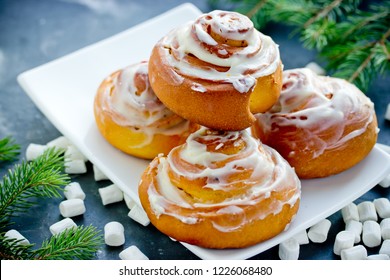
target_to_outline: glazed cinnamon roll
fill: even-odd
[[[358,88],[344,80],[336,78],[320,76],[308,69],[294,69],[283,72],[283,88],[278,102],[266,113],[256,115],[257,121],[251,131],[264,143],[276,149],[294,168],[300,178],[307,178],[324,177],[339,173],[355,165],[368,155],[376,142],[378,130],[376,116],[373,103]]]
[[[263,112],[270,108],[276,101],[280,93],[281,86],[282,68],[278,47],[271,38],[256,30],[248,17],[234,12],[214,11],[200,17],[194,21],[173,30],[156,44],[150,57],[149,70],[151,85],[156,94],[165,105],[173,111],[184,118],[211,128],[221,130],[241,130],[250,126],[255,120],[253,113]]]
[[[209,248],[239,248],[248,246],[270,238],[283,231],[289,224],[298,210],[300,199],[300,182],[294,171],[286,161],[273,149],[263,145],[246,131],[223,132],[211,130],[203,127],[188,137],[186,143],[175,148],[166,156],[160,156],[154,159],[145,171],[139,185],[139,194],[141,202],[153,225],[162,232],[177,240]]]
[[[127,67],[112,74],[103,81],[99,87],[94,102],[94,110],[95,118],[98,128],[107,141],[120,150],[131,155],[147,159],[151,159],[160,153],[166,154],[174,147],[185,142],[186,137],[200,126],[192,124],[175,114],[163,105],[154,93],[150,86],[148,76],[148,63],[144,61]]]

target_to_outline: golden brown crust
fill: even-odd
[[[115,78],[119,75],[120,71],[117,71],[109,76],[111,77],[104,80],[99,87],[94,100],[94,110],[95,120],[98,128],[103,137],[112,145],[118,149],[128,154],[141,158],[148,159],[152,159],[160,153],[168,154],[171,149],[185,142],[186,137],[192,132],[198,129],[198,125],[190,123],[188,129],[179,135],[166,135],[158,133],[152,136],[152,141],[147,141],[148,135],[143,132],[142,128],[134,128],[120,125],[113,120],[112,112],[103,109],[103,105],[104,95],[107,94],[107,89],[114,87],[113,82]],[[148,142],[146,145],[141,144],[146,141]]]
[[[208,137],[198,131],[189,137],[190,141],[196,141],[196,146],[205,144],[210,158],[221,157],[221,154],[230,155],[219,161],[209,160],[199,151],[189,150],[189,143],[179,146],[172,150],[168,156],[155,158],[144,172],[139,185],[139,195],[141,203],[153,225],[161,231],[174,239],[207,248],[240,248],[249,246],[271,238],[283,231],[296,215],[300,201],[300,183],[291,167],[274,150],[260,146],[258,142],[254,148],[243,138],[236,138],[230,134],[224,139],[233,139],[232,141],[220,142],[214,138],[207,142]],[[198,163],[186,161],[182,155],[194,152],[203,159],[205,166]],[[209,174],[209,171],[202,173],[210,165],[213,169],[212,175],[202,175],[198,178],[196,174]],[[209,186],[210,182],[217,182],[215,187]],[[200,137],[192,137],[196,133]],[[230,169],[233,164],[234,168]]]
[[[193,77],[185,76],[183,82],[178,83],[171,74],[174,69],[163,61],[163,48],[161,44],[157,44],[153,49],[150,59],[149,66],[149,75],[152,87],[159,99],[171,110],[182,117],[210,128],[222,130],[241,130],[251,126],[255,120],[253,113],[264,112],[273,106],[279,96],[282,83],[282,68],[281,63],[274,74],[258,78],[253,92],[243,93],[238,92],[231,84],[211,81],[199,80]],[[193,89],[193,85],[197,83],[201,84],[208,91],[204,92],[197,91]]]

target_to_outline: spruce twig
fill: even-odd
[[[16,159],[16,158],[19,154],[20,146],[13,141],[15,140],[10,137],[6,137],[1,139],[0,140],[0,161],[10,161]]]

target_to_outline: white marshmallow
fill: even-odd
[[[124,199],[127,207],[131,210],[136,204],[136,202],[126,194],[124,192]]]
[[[49,147],[53,147],[64,150],[65,151],[71,144],[71,142],[65,136],[61,136],[59,137],[54,139],[46,144],[48,148]]]
[[[330,220],[326,219],[323,220],[316,224],[311,227],[308,232],[308,236],[311,241],[315,243],[322,243],[326,241],[331,224]]]
[[[352,202],[352,203],[349,204],[342,208],[341,212],[343,219],[345,223],[350,220],[354,220],[359,221],[359,216],[358,209],[356,204]]]
[[[385,118],[386,120],[390,120],[390,102],[387,106],[387,108],[385,114]]]
[[[381,230],[380,226],[377,222],[369,220],[370,221],[366,221],[363,223],[362,240],[365,246],[370,247],[370,248],[378,246],[381,244]]]
[[[124,244],[125,242],[124,228],[122,224],[118,222],[114,221],[107,223],[104,227],[104,233],[105,243],[110,246],[120,246]]]
[[[77,228],[77,226],[75,222],[70,218],[66,218],[62,220],[53,224],[49,227],[49,229],[52,234],[53,235],[58,234],[62,232],[67,229],[72,228]]]
[[[353,232],[349,231],[340,231],[336,236],[334,245],[333,250],[334,254],[339,255],[340,255],[341,251],[345,249],[352,248],[354,245],[355,238],[355,234]]]
[[[384,240],[384,242],[383,242],[379,251],[379,254],[384,254],[390,257],[390,240],[388,239],[389,240]]]
[[[119,258],[122,260],[149,260],[149,258],[141,252],[137,246],[133,245],[131,246],[119,253]]]
[[[8,231],[3,235],[9,239],[14,239],[18,240],[17,244],[22,245],[29,245],[30,243],[25,237],[16,230],[14,229],[12,229]]]
[[[345,249],[340,252],[341,260],[365,260],[367,257],[367,250],[364,246],[360,245],[358,245],[351,248]]]
[[[373,202],[377,212],[378,216],[383,219],[388,218],[390,218],[390,200],[384,197],[383,198],[379,198],[374,200]]]
[[[385,240],[390,239],[390,218],[385,218],[387,219],[383,219],[380,224],[381,231],[381,235],[384,241]]]
[[[390,187],[390,174],[386,176],[383,180],[379,182],[379,185],[384,188],[386,188]]]
[[[87,168],[85,162],[82,160],[66,160],[65,163],[65,173],[70,174],[82,174],[87,172]]]
[[[95,181],[107,180],[109,179],[97,166],[93,164],[93,168],[94,176]]]
[[[326,71],[319,65],[315,62],[311,62],[309,63],[304,67],[310,69],[318,75],[325,75],[326,73]]]
[[[71,199],[63,201],[59,204],[59,209],[62,216],[66,218],[68,217],[72,217],[84,214],[86,210],[83,200],[76,198],[75,199]]]
[[[31,143],[32,144],[29,144],[26,150],[26,160],[28,161],[32,161],[34,160],[43,154],[47,148],[47,146],[45,145],[43,145]]]
[[[293,238],[297,240],[299,245],[301,245],[308,244],[309,242],[309,241],[308,237],[307,232],[306,230],[303,230],[301,231],[292,237]]]
[[[374,254],[369,256],[368,255],[367,260],[390,260],[390,257],[388,255],[384,254]]]
[[[76,146],[72,145],[68,146],[65,152],[65,158],[69,160],[82,160],[85,162],[89,160],[79,151],[79,150]]]
[[[130,211],[128,214],[128,216],[137,222],[144,226],[145,226],[149,225],[150,221],[146,213],[143,208],[137,205],[135,205]]]
[[[115,203],[123,200],[123,192],[114,184],[112,184],[106,187],[98,189],[103,205],[105,205]]]
[[[64,188],[64,195],[67,199],[71,199],[78,198],[84,200],[86,196],[79,183],[77,182],[72,182]]]
[[[350,231],[354,233],[355,237],[354,244],[359,243],[361,240],[361,236],[363,225],[361,222],[353,220],[348,220],[350,221],[347,221],[345,229],[346,231]]]
[[[364,201],[357,205],[358,210],[359,214],[359,218],[360,222],[364,222],[369,220],[373,221],[377,221],[378,219],[374,203],[370,201]]]
[[[283,260],[298,260],[299,256],[300,248],[300,246],[297,240],[293,238],[289,238],[291,239],[288,239],[279,244],[279,249],[278,254],[280,259]]]

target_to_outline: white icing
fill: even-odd
[[[269,215],[279,213],[286,204],[292,208],[300,197],[300,183],[294,171],[284,159],[274,150],[266,146],[261,145],[259,141],[250,136],[247,131],[226,132],[222,133],[212,132],[203,127],[188,137],[186,144],[173,149],[167,157],[160,157],[154,160],[151,170],[158,168],[155,183],[150,185],[148,191],[150,204],[156,216],[167,215],[174,217],[182,222],[188,224],[199,223],[209,218],[215,229],[224,232],[232,231],[256,220],[263,219]],[[228,195],[226,199],[215,201],[206,201],[200,197],[188,194],[174,184],[168,172],[172,172],[178,177],[184,176],[188,180],[207,179],[204,188],[209,191],[220,191],[227,192],[241,190],[236,194]],[[269,198],[273,192],[280,192],[286,190],[289,194],[286,199],[277,198],[271,203],[269,208],[251,215],[246,215],[245,208],[254,206]],[[237,154],[223,154],[223,148],[228,144],[241,148]],[[197,168],[184,168],[174,156],[179,156],[181,160]],[[240,172],[250,172],[245,180],[235,179],[229,182],[233,178],[238,178]],[[208,150],[214,144],[216,149]],[[216,163],[225,162],[222,166]]]
[[[252,22],[245,16],[232,12],[214,11],[200,17],[194,22],[190,22],[183,26],[172,31],[159,42],[162,46],[166,62],[173,68],[175,73],[205,80],[210,80],[231,83],[237,91],[243,93],[251,91],[256,83],[257,78],[274,73],[281,62],[278,47],[269,36],[263,34],[255,29]],[[190,54],[203,61],[216,66],[228,67],[227,71],[221,71],[208,67],[198,67],[190,63],[186,57]],[[211,32],[228,39],[245,42],[245,46],[241,47],[232,47],[225,43],[219,43],[213,38]],[[209,47],[215,48],[215,52],[210,50]]]
[[[298,128],[303,135],[300,139],[289,140],[282,143],[290,149],[288,157],[292,158],[300,154],[297,149],[301,149],[295,141],[307,143],[303,151],[311,153],[313,158],[320,156],[326,150],[338,149],[350,140],[360,135],[365,132],[368,126],[374,120],[374,106],[370,99],[366,96],[357,88],[353,85],[341,79],[319,76],[309,69],[304,68],[284,71],[283,76],[283,88],[280,97],[278,101],[268,113],[255,115],[266,135],[281,128],[290,126]],[[361,128],[346,133],[345,128],[353,123],[361,123]]]
[[[112,81],[111,77],[107,78],[113,85],[107,88],[102,97],[102,102],[103,111],[109,114],[114,122],[121,126],[127,127],[135,131],[139,130],[146,135],[145,139],[134,148],[145,146],[151,142],[155,134],[174,135],[179,135],[188,130],[189,122],[178,117],[161,103],[150,86],[147,69],[149,64],[145,61],[127,67],[121,70]],[[179,80],[184,80],[181,76],[177,75]],[[143,87],[143,91],[136,87]]]

